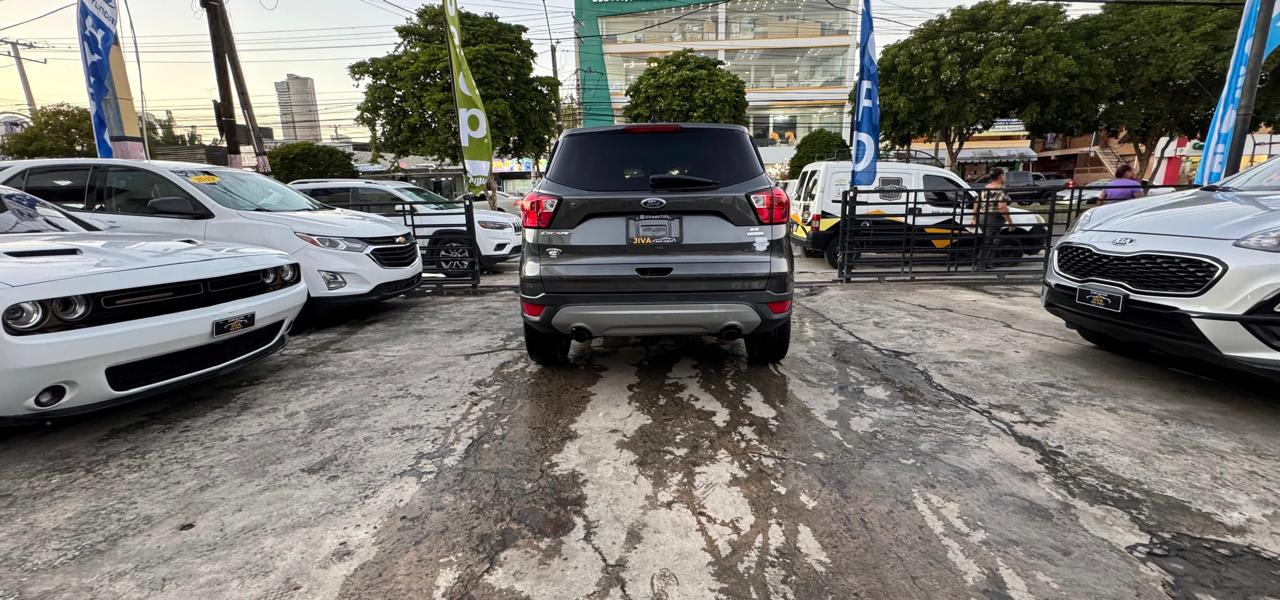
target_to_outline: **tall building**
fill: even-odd
[[[794,144],[812,130],[823,128],[849,136],[848,98],[855,75],[856,53],[853,49],[856,17],[851,0],[736,0],[718,4],[697,0],[575,0],[575,18],[580,24],[577,56],[584,125],[613,125],[626,103],[625,90],[647,66],[647,61],[685,48],[724,61],[726,69],[742,78],[747,86],[749,128],[759,144],[765,163],[782,163],[794,153]]]
[[[286,80],[275,82],[275,86],[280,114],[282,139],[286,142],[308,141],[315,142],[322,141],[318,107],[312,78],[288,74]]]

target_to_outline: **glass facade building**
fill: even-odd
[[[621,111],[627,102],[626,89],[647,66],[648,61],[685,48],[724,61],[725,68],[747,82],[749,126],[767,162],[780,163],[790,157],[792,145],[813,129],[824,128],[847,135],[849,122],[847,102],[855,74],[856,54],[853,50],[856,18],[852,0],[731,0],[723,3],[655,0],[576,0],[575,17],[579,25],[577,63],[585,126],[621,123]]]

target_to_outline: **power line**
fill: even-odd
[[[26,20],[21,22],[3,27],[0,27],[0,31],[10,29],[39,20],[76,5],[74,2],[60,7],[38,16]]]

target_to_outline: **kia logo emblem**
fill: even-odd
[[[664,207],[667,203],[664,199],[658,198],[648,198],[641,201],[641,206],[647,209],[659,209]]]
[[[1137,241],[1133,238],[1127,237],[1123,237],[1112,241],[1111,244],[1118,246],[1125,246],[1133,244]]]

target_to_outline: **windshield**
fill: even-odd
[[[398,189],[409,196],[422,201],[432,209],[437,210],[447,210],[461,208],[460,204],[455,203],[433,192],[417,187],[403,187]]]
[[[256,173],[220,169],[216,170],[181,170],[174,173],[193,184],[211,199],[223,206],[234,210],[268,212],[284,212],[333,210],[273,179]]]
[[[690,128],[664,132],[631,133],[627,130],[608,130],[568,135],[559,140],[545,178],[562,185],[590,191],[637,191],[724,186],[731,185],[764,175],[764,169],[751,139],[744,130],[714,128]]]
[[[0,234],[44,233],[55,232],[76,232],[95,231],[96,229],[87,223],[64,212],[52,205],[31,195],[19,192],[14,192],[0,195]]]
[[[1273,190],[1280,189],[1280,163],[1276,159],[1271,159],[1257,166],[1230,177],[1224,179],[1217,184],[1218,186],[1244,190]]]

